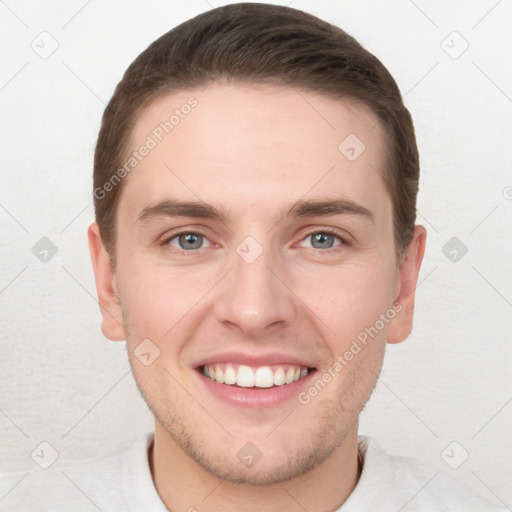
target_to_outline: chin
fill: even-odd
[[[198,453],[190,447],[185,449],[187,454],[206,471],[221,480],[235,484],[246,485],[254,487],[267,487],[291,480],[306,474],[327,459],[334,449],[327,450],[323,453],[307,450],[297,450],[294,455],[275,450],[270,454],[264,449],[260,451],[254,445],[247,443],[238,452],[242,452],[245,447],[245,452],[236,454],[236,459],[228,454],[220,457],[207,454],[203,451]],[[253,460],[247,460],[247,456],[252,452]]]
[[[252,435],[234,432],[233,437],[224,436],[222,440],[213,438],[211,429],[194,429],[189,423],[189,428],[178,428],[177,424],[159,420],[160,425],[179,448],[191,459],[207,472],[221,480],[235,484],[262,487],[274,485],[294,479],[310,472],[329,458],[345,439],[350,428],[345,423],[345,428],[329,422],[326,429],[326,423],[321,422],[299,432],[294,424],[294,431],[287,431],[285,426],[286,421],[292,421],[293,414],[279,427],[279,431],[269,432],[268,428],[258,436],[255,431]]]

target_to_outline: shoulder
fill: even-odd
[[[467,486],[430,464],[412,458],[387,455],[375,440],[365,436],[360,436],[359,448],[361,456],[364,460],[362,473],[353,495],[357,493],[363,501],[368,492],[373,492],[376,498],[375,505],[379,504],[380,510],[397,510],[397,507],[404,512],[442,511],[451,512],[459,511],[470,512],[496,512],[508,510],[486,501]],[[380,489],[377,492],[370,489]],[[351,510],[347,506],[347,512]]]
[[[102,510],[128,510],[125,489],[130,480],[134,480],[133,473],[139,470],[144,474],[149,474],[149,469],[143,467],[144,450],[152,439],[151,434],[145,434],[129,445],[124,445],[107,454],[81,461],[57,461],[47,469],[34,469],[27,471],[0,474],[0,510],[7,512],[22,511],[32,512],[64,510],[83,512]]]

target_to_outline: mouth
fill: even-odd
[[[241,407],[248,408],[265,409],[279,407],[296,402],[301,391],[311,383],[317,371],[317,367],[307,364],[314,359],[310,357],[302,357],[291,354],[279,353],[243,353],[235,351],[226,351],[213,354],[197,361],[192,367],[198,380],[198,389],[205,393],[209,400],[219,401],[237,409]]]
[[[208,395],[233,407],[264,409],[275,407],[280,407],[287,403],[291,404],[297,401],[299,393],[308,385],[316,372],[316,368],[291,363],[281,364],[254,366],[246,364],[222,363],[212,363],[198,366],[195,372]]]
[[[290,364],[286,365],[275,365],[253,366],[225,363],[217,364],[202,365],[196,369],[205,377],[219,384],[240,388],[265,389],[289,385],[304,379],[316,369],[310,367]]]

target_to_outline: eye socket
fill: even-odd
[[[171,246],[179,251],[189,252],[206,248],[212,245],[206,236],[196,232],[189,231],[176,234],[160,243],[163,245]],[[323,230],[309,233],[299,245],[316,249],[327,251],[341,245],[347,245],[344,239],[336,233],[328,230]]]
[[[199,233],[189,232],[184,232],[175,235],[164,242],[167,244],[178,249],[186,251],[202,249],[211,245],[207,238]],[[203,246],[204,242],[206,242],[207,246]]]
[[[311,233],[303,239],[303,243],[309,241],[309,245],[307,244],[304,246],[311,247],[317,249],[331,249],[344,243],[343,239],[338,235],[329,231],[323,230],[317,232]]]

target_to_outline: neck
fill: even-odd
[[[206,471],[180,449],[157,421],[155,425],[155,437],[149,453],[149,462],[154,482],[160,497],[169,511],[186,511],[215,512],[219,510],[226,512],[249,512],[253,511],[278,512],[302,512],[306,510],[314,510],[318,512],[331,512],[337,510],[348,497],[354,488],[359,478],[357,424],[353,427],[339,447],[334,451],[328,459],[309,472],[291,480],[267,486],[252,486],[224,481]]]

